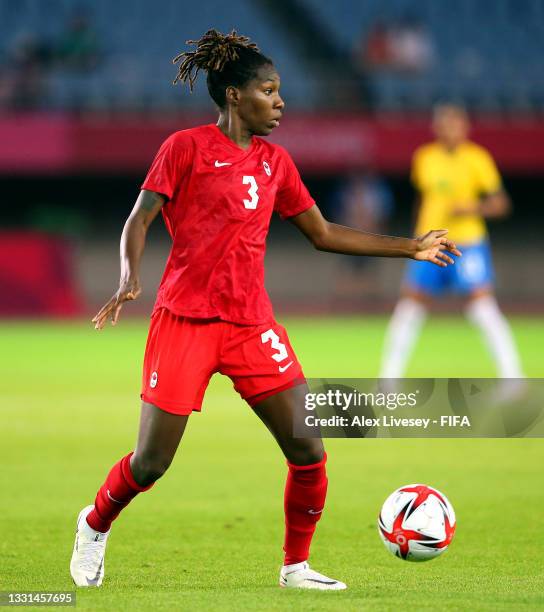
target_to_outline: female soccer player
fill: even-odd
[[[523,374],[518,353],[508,322],[500,310],[495,297],[492,261],[485,220],[507,217],[510,209],[510,202],[493,159],[485,149],[468,139],[470,125],[468,116],[464,108],[456,104],[441,104],[434,108],[433,124],[436,140],[417,149],[413,157],[412,180],[420,196],[416,232],[421,235],[437,223],[446,225],[450,230],[450,235],[464,252],[464,258],[455,266],[444,270],[425,264],[408,263],[402,294],[393,314],[387,333],[380,378],[387,379],[402,378],[413,347],[427,314],[428,308],[435,298],[452,291],[462,296],[465,304],[465,314],[482,332],[497,366],[498,376],[509,380],[501,389],[504,399],[522,389]]]
[[[173,133],[162,145],[143,184],[141,192],[123,230],[121,241],[121,281],[117,292],[92,320],[98,330],[110,319],[115,326],[124,303],[140,296],[139,269],[147,231],[160,209],[173,242],[153,312],[144,360],[140,427],[136,449],[113,466],[92,504],[80,512],[70,572],[77,586],[99,586],[103,581],[105,548],[112,522],[135,496],[149,489],[170,465],[192,411],[200,411],[204,392],[213,373],[219,372],[232,378],[235,388],[273,434],[287,460],[288,471],[284,502],[285,518],[284,563],[280,572],[280,586],[288,587],[344,590],[345,584],[312,571],[308,565],[310,543],[325,503],[327,484],[323,443],[318,439],[295,439],[292,434],[293,415],[304,409],[305,380],[284,328],[275,321],[264,285],[265,242],[273,210],[292,221],[318,250],[348,254],[414,258],[445,266],[453,261],[444,251],[460,255],[444,230],[432,231],[419,240],[369,234],[326,222],[301,180],[298,171],[285,149],[261,139],[278,126],[285,105],[279,93],[280,79],[273,63],[246,37],[209,30],[199,41],[189,41],[197,50],[181,53],[174,61],[181,61],[176,81],[189,82],[191,88],[200,69],[206,72],[209,93],[219,109],[219,122]]]

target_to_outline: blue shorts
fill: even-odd
[[[461,294],[469,294],[476,290],[493,285],[494,276],[490,246],[488,240],[468,246],[457,245],[463,255],[459,258],[454,257],[456,263],[443,268],[429,262],[423,262],[412,260],[408,262],[404,283],[405,287],[428,295],[437,296],[449,291]]]

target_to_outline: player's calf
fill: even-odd
[[[141,486],[146,487],[150,486],[165,474],[171,463],[173,457],[167,456],[145,454],[135,451],[130,463],[131,472],[136,482]]]

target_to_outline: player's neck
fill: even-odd
[[[445,150],[450,153],[454,153],[463,143],[463,141],[449,142],[451,141],[438,140],[440,141],[438,141]]]
[[[221,113],[216,125],[223,133],[226,136],[235,143],[235,144],[243,149],[247,149],[251,145],[252,137],[251,132],[242,126],[240,119],[235,115],[231,113]]]

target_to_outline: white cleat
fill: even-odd
[[[281,587],[286,587],[308,589],[331,590],[343,590],[347,588],[346,584],[337,580],[325,576],[311,569],[306,561],[300,563],[283,566],[280,571],[280,579],[279,583]]]
[[[76,586],[85,587],[99,587],[102,583],[104,576],[104,558],[107,539],[110,532],[104,533],[96,531],[89,526],[86,520],[87,516],[95,506],[89,505],[80,512],[78,517],[74,547],[70,565],[70,572],[73,580]]]

